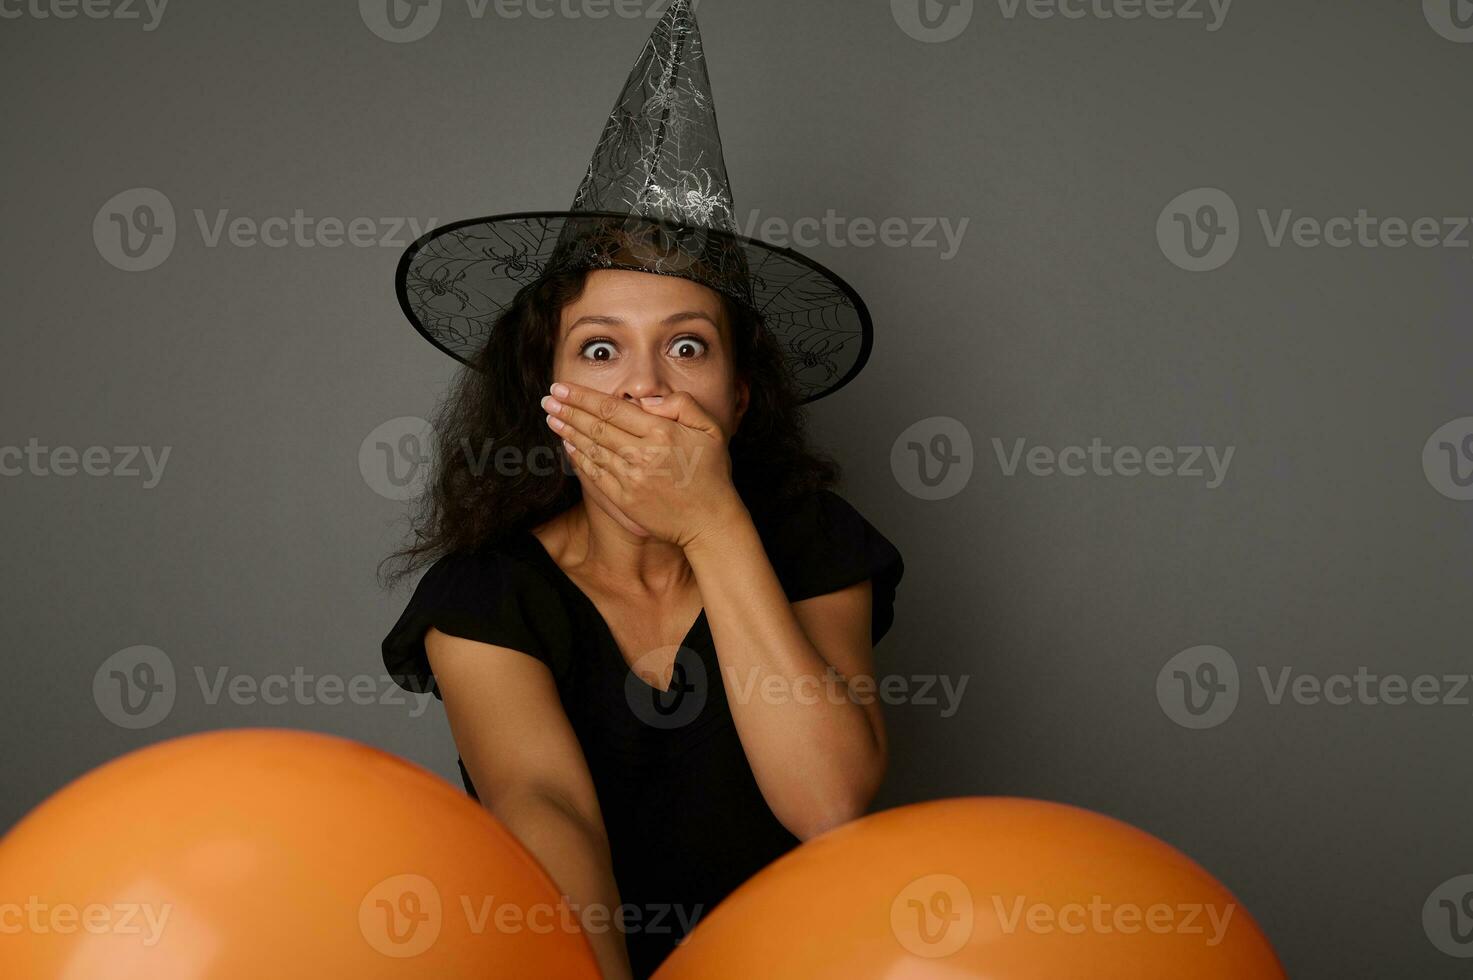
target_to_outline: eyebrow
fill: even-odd
[[[661,323],[666,326],[695,319],[706,320],[713,328],[717,328],[717,323],[709,314],[699,311],[682,311],[666,317]],[[626,326],[626,321],[617,317],[606,315],[586,315],[579,318],[568,327],[569,334],[580,325],[586,323],[616,326]]]

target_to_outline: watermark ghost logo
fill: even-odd
[[[438,938],[443,922],[442,901],[437,888],[429,879],[417,874],[401,874],[381,881],[366,894],[360,903],[359,916],[360,931],[371,947],[386,956],[397,958],[408,958],[420,955],[431,947]]]
[[[1169,261],[1186,271],[1199,272],[1215,270],[1226,264],[1236,252],[1241,234],[1238,210],[1232,198],[1221,189],[1205,187],[1186,191],[1170,201],[1158,216],[1157,235],[1159,247]]]
[[[93,679],[94,702],[104,717],[121,728],[133,730],[149,728],[163,721],[171,712],[177,696],[176,674],[172,661],[164,651],[152,646],[140,645],[120,650],[110,656],[98,667]]]
[[[891,0],[892,14],[898,26],[909,36],[919,41],[930,43],[937,43],[952,40],[961,34],[969,24],[974,14],[974,0]]]
[[[1448,40],[1459,43],[1473,43],[1473,0],[1423,0],[1423,10],[1428,23],[1439,35]]]
[[[680,728],[693,722],[699,717],[710,695],[710,679],[704,663],[692,648],[666,646],[649,651],[634,662],[626,676],[625,689],[626,700],[633,714],[649,727],[665,730]],[[674,661],[668,687],[662,690],[654,685],[673,649]]]
[[[442,12],[442,0],[359,0],[360,17],[371,32],[383,40],[393,43],[410,43],[421,39],[430,33],[438,23]]]
[[[376,493],[391,500],[406,501],[421,495],[433,466],[434,430],[429,422],[419,417],[401,416],[384,422],[367,435],[360,445],[358,460],[360,473],[365,483]]]
[[[161,192],[151,188],[139,187],[120,192],[103,204],[94,218],[93,229],[94,243],[100,255],[113,266],[127,272],[148,271],[162,264],[172,252],[177,237],[177,225],[172,202]]]
[[[1451,499],[1463,501],[1473,500],[1473,415],[1446,422],[1432,434],[1423,447],[1422,460],[1425,475],[1432,487],[1439,493]]]
[[[914,496],[926,500],[938,500],[955,496],[966,487],[971,477],[975,457],[971,435],[965,425],[957,419],[944,416],[934,416],[915,423],[901,432],[892,445],[890,459],[893,476],[901,487]]]
[[[927,958],[946,957],[960,950],[970,939],[974,928],[973,897],[966,883],[954,875],[937,873],[917,878],[907,884],[893,900],[890,915],[892,932],[902,947],[914,955]]]
[[[1424,904],[1422,915],[1424,931],[1434,947],[1446,955],[1459,958],[1473,958],[1473,874],[1464,874],[1448,879],[1432,891]]]
[[[1176,724],[1189,729],[1208,729],[1224,723],[1233,713],[1240,697],[1240,681],[1236,662],[1226,650],[1212,645],[1201,645],[1184,650],[1169,659],[1159,672],[1156,683],[1156,695],[1163,712]]]

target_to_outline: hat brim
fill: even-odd
[[[431,229],[404,252],[396,271],[396,292],[401,307],[415,329],[438,348],[468,366],[485,345],[497,319],[521,289],[546,273],[566,223],[594,218],[642,221],[638,216],[608,212],[517,212],[462,220]],[[717,229],[675,226],[734,244],[745,255],[755,308],[782,349],[803,404],[836,392],[860,373],[869,358],[873,342],[873,324],[865,303],[848,283],[822,265],[793,250]],[[700,279],[661,268],[637,267],[642,271]],[[636,268],[615,263],[607,267]]]

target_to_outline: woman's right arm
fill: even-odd
[[[424,644],[460,755],[483,806],[499,819],[548,872],[579,912],[595,906],[602,913],[586,931],[606,980],[627,980],[632,976],[623,934],[617,927],[618,896],[608,839],[587,763],[560,702],[551,672],[540,660],[519,651],[452,636],[432,627],[426,633]]]

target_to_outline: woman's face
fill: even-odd
[[[589,273],[580,299],[562,308],[553,372],[554,380],[567,380],[641,404],[644,399],[665,396],[676,390],[688,391],[731,439],[746,408],[746,387],[735,379],[735,362],[721,300],[715,291],[685,278],[618,269],[597,269]]]
[[[553,365],[553,379],[570,381],[642,405],[646,399],[666,396],[679,389],[688,392],[731,439],[748,405],[748,387],[736,379],[734,356],[721,298],[714,290],[685,278],[619,269],[591,270],[580,298],[562,309]],[[620,523],[642,532],[585,480],[584,485]]]

